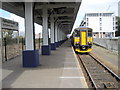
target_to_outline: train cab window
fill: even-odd
[[[80,37],[80,32],[81,31],[77,30],[75,32],[75,37]]]
[[[88,37],[92,37],[92,30],[88,30]]]

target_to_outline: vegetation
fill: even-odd
[[[23,36],[19,36],[19,43],[23,43],[25,46],[25,38]]]
[[[6,41],[6,45],[10,45],[17,44],[18,42],[18,37],[19,39],[19,43],[26,43],[25,42],[25,41],[24,37],[20,36],[17,35],[18,32],[17,31],[15,35],[14,31],[10,30],[3,30],[2,35],[3,33],[3,44],[4,46]]]
[[[2,35],[3,33],[2,37],[3,35],[3,44],[4,46],[6,41],[6,45],[10,45],[17,44],[18,43],[18,39],[19,39],[19,43],[23,43],[21,44],[25,45],[25,38],[22,36],[18,36],[17,33],[18,33],[17,31],[15,35],[14,31],[10,30],[3,30]],[[42,42],[42,38],[38,39],[37,37],[35,40],[35,42],[36,44],[40,42],[41,44]]]
[[[12,44],[14,42],[15,44],[16,41],[14,37],[13,39],[13,31],[11,30],[3,30],[3,34],[2,32],[3,36],[4,45],[6,41],[6,44]]]

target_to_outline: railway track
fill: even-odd
[[[120,84],[119,80],[120,82],[120,77],[119,77],[106,66],[93,56],[90,54],[82,54],[84,55],[77,54],[78,58],[82,64],[84,68],[86,73],[87,73],[87,77],[88,76],[90,81],[92,85],[92,88],[96,89],[100,88],[109,89],[116,89],[120,88],[120,86],[119,88]]]

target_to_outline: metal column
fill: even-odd
[[[62,34],[62,30],[60,28],[60,46],[62,43],[62,37],[61,39]]]
[[[44,7],[42,13],[43,11],[43,17],[42,15],[43,21],[43,25],[42,23],[43,27],[43,34],[42,32],[43,41],[42,50],[41,48],[42,52],[41,50],[42,54],[43,55],[50,55],[50,50],[51,52],[50,48],[51,49],[49,44],[48,41],[48,37],[49,39],[48,34],[49,34],[48,31],[48,14],[47,13],[48,11],[46,7]]]
[[[55,27],[55,41],[56,47],[60,46],[58,44],[58,24],[56,22]]]
[[[23,67],[35,67],[39,65],[39,51],[37,50],[35,50],[35,47],[34,44],[35,46],[34,41],[34,33],[33,29],[34,31],[33,26],[34,28],[33,24],[34,26],[33,17],[33,9],[34,3],[30,2],[25,2],[25,39],[26,49],[27,50],[23,51],[23,57],[22,55],[23,61]]]
[[[55,40],[55,36],[54,23],[54,17],[51,17],[51,28],[50,32],[51,42],[51,50],[56,50]]]
[[[58,48],[60,45],[60,39],[59,35],[60,37],[59,28],[58,26],[57,32],[58,38],[57,36],[58,42]]]
[[[34,50],[34,41],[33,28],[33,3],[25,2],[25,40],[26,46],[26,50]]]

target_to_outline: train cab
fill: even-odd
[[[86,53],[86,52],[90,52],[92,49],[92,44],[93,40],[92,33],[92,29],[87,27],[81,27],[74,29],[74,31],[72,35],[71,42],[74,48],[75,52]]]

